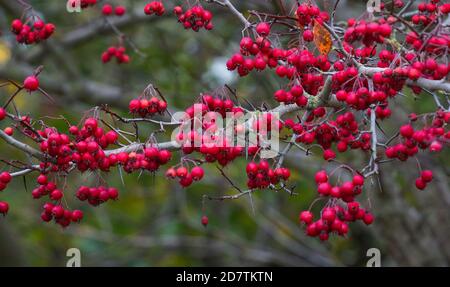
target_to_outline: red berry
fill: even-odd
[[[113,12],[113,7],[111,5],[107,4],[105,4],[102,8],[102,14],[106,16],[108,16],[112,14]]]
[[[193,180],[198,181],[202,179],[204,175],[204,170],[200,167],[197,166],[195,167],[191,170],[191,175],[193,179]]]
[[[7,184],[11,181],[12,177],[10,173],[8,172],[4,172],[0,173],[0,182],[5,183],[3,184]]]
[[[71,220],[74,222],[80,222],[82,220],[83,216],[83,212],[79,210],[74,210],[73,212],[72,210],[71,216]]]
[[[416,188],[419,188],[417,189],[421,190],[425,189],[427,184],[426,183],[422,178],[417,178],[415,182]]]
[[[433,178],[433,172],[430,170],[423,170],[421,174],[421,179],[426,183],[431,182]]]
[[[35,91],[39,88],[39,82],[37,78],[38,77],[33,76],[29,76],[24,80],[23,87],[30,92]]]
[[[265,22],[260,22],[256,27],[256,32],[261,36],[265,37],[269,35],[270,33],[270,28],[271,30],[270,24],[269,24]]]
[[[6,202],[0,201],[0,214],[4,215],[4,216],[8,213],[9,209],[9,204]]]
[[[119,6],[115,7],[115,15],[120,16],[124,15],[126,12],[126,8],[123,6]]]
[[[4,119],[5,119],[7,113],[6,113],[5,109],[0,107],[0,121]]]
[[[204,215],[205,216],[202,216],[201,220],[201,224],[206,227],[207,226],[209,221],[208,217]]]
[[[299,218],[300,222],[303,222],[308,225],[312,223],[313,219],[313,214],[309,211],[302,211],[300,214]]]

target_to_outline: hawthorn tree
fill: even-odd
[[[230,0],[209,0],[172,6],[171,1],[151,1],[142,9],[143,17],[158,17],[169,14],[189,32],[214,33],[214,16],[207,7],[219,6],[242,24],[242,37],[235,54],[228,55],[227,68],[242,77],[268,69],[279,78],[284,87],[272,92],[278,106],[270,107],[263,103],[249,103],[229,86],[219,92],[201,92],[183,112],[169,111],[170,103],[156,86],[149,84],[138,97],[130,101],[128,114],[113,112],[113,104],[94,107],[79,123],[66,120],[67,128],[63,130],[47,125],[44,120],[21,115],[14,105],[15,98],[23,91],[44,96],[51,103],[54,99],[38,81],[45,68],[39,67],[21,82],[5,81],[0,87],[13,87],[15,91],[0,109],[0,121],[8,123],[0,135],[5,142],[23,153],[28,160],[3,160],[6,169],[0,175],[0,190],[4,190],[13,178],[37,175],[35,187],[31,194],[43,207],[41,217],[44,222],[54,221],[64,227],[83,219],[83,211],[69,209],[66,200],[74,196],[94,207],[119,198],[119,190],[102,181],[102,173],[117,171],[164,174],[168,179],[177,180],[182,187],[187,187],[204,178],[203,165],[216,165],[218,172],[235,190],[236,194],[220,196],[204,194],[203,205],[210,200],[221,201],[249,196],[262,189],[296,195],[303,190],[296,189],[291,175],[297,171],[285,167],[285,160],[295,148],[307,154],[320,153],[325,162],[337,164],[336,168],[317,170],[314,179],[318,193],[309,210],[300,211],[298,223],[303,224],[307,235],[325,240],[331,235],[347,236],[350,223],[360,220],[369,226],[374,220],[375,210],[361,200],[367,185],[378,185],[379,172],[386,165],[401,165],[402,161],[417,160],[417,178],[414,184],[418,190],[424,190],[433,180],[433,171],[421,168],[417,153],[440,153],[449,144],[450,94],[448,51],[450,46],[449,23],[450,4],[435,0],[423,2],[395,0],[384,3],[364,18],[351,18],[345,23],[336,23],[334,16],[340,1],[336,1],[329,11],[322,10],[312,1],[299,1],[291,7],[281,4],[283,13],[273,14],[269,11],[239,11]],[[106,64],[127,64],[141,51],[128,36],[122,33],[114,20],[127,15],[127,8],[121,5],[101,4],[94,0],[68,1],[68,7],[100,10],[104,21],[118,36],[118,45],[107,47],[98,59]],[[16,37],[17,45],[39,45],[50,40],[59,27],[43,21],[30,4],[20,0],[24,14],[11,22],[11,31]],[[410,113],[392,134],[386,134],[382,124],[391,117],[392,107],[405,91],[411,91],[419,97],[431,97],[435,103],[434,109],[422,114]],[[246,168],[247,187],[238,186],[222,167],[232,166],[237,157],[248,161]],[[101,182],[96,186],[80,186],[75,189],[67,188],[64,182],[69,174],[89,172]],[[359,167],[340,160],[340,155],[353,151],[368,161]],[[169,128],[176,128],[171,141],[159,141],[158,136]],[[155,133],[139,134],[139,125],[154,125]],[[0,213],[6,215],[10,208],[6,200],[0,201]],[[321,212],[314,214],[311,208],[318,205]],[[209,223],[205,214],[201,219],[203,226]],[[282,142],[281,148],[274,144],[273,139]]]

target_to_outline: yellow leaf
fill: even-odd
[[[314,37],[314,42],[319,51],[322,55],[328,55],[332,47],[332,39],[331,35],[326,28],[321,25],[320,23],[315,20],[314,23],[313,33]]]

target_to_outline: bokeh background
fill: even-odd
[[[16,179],[0,195],[0,199],[8,201],[11,207],[8,216],[0,218],[0,266],[65,266],[67,249],[74,247],[81,250],[82,266],[364,266],[367,260],[366,251],[370,248],[380,248],[383,266],[448,266],[450,261],[450,207],[448,149],[438,156],[422,154],[418,157],[424,168],[434,169],[435,179],[424,192],[416,190],[413,183],[418,174],[417,163],[413,160],[383,166],[379,183],[366,184],[365,195],[377,220],[370,228],[354,222],[349,238],[333,238],[325,243],[305,236],[297,221],[299,211],[307,208],[316,196],[313,173],[320,168],[334,168],[319,156],[308,156],[294,149],[286,163],[293,171],[292,181],[297,185],[298,196],[264,190],[256,192],[252,197],[231,201],[202,203],[202,195],[223,195],[235,192],[213,166],[207,169],[205,179],[186,189],[180,188],[176,181],[168,181],[163,177],[164,170],[154,174],[123,174],[124,186],[117,171],[103,175],[110,185],[120,188],[120,200],[94,208],[76,200],[73,193],[80,184],[97,184],[96,175],[74,173],[69,176],[66,196],[70,207],[85,211],[85,218],[81,224],[64,229],[57,225],[40,222],[41,203],[32,199],[30,192],[34,187],[36,174]],[[214,12],[215,29],[210,32],[185,31],[170,12],[162,17],[144,16],[142,9],[146,2],[118,0],[110,2],[127,5],[127,16],[112,20],[133,42],[146,57],[140,56],[127,46],[133,61],[128,65],[102,64],[99,56],[108,46],[117,44],[117,37],[100,17],[100,5],[74,14],[66,13],[65,0],[29,0],[41,18],[57,24],[57,32],[49,41],[35,46],[18,46],[9,30],[10,21],[21,16],[24,8],[16,1],[0,0],[0,83],[7,79],[21,81],[41,64],[45,66],[40,78],[42,87],[58,102],[55,106],[37,94],[21,94],[15,102],[21,113],[46,120],[50,125],[65,129],[64,121],[44,117],[62,115],[75,123],[96,105],[107,104],[126,117],[128,100],[138,96],[150,82],[158,87],[167,99],[172,110],[184,109],[196,99],[200,92],[215,91],[226,83],[238,90],[239,96],[255,104],[266,103],[273,106],[272,93],[286,83],[275,78],[271,72],[254,73],[240,80],[225,69],[225,61],[238,47],[242,27],[235,17],[226,10],[215,5],[203,4]],[[410,111],[431,112],[434,108],[432,98],[425,96],[414,97],[406,91],[406,97],[397,97],[393,116],[382,123],[387,134],[392,134]],[[240,11],[255,10],[279,13],[279,1],[264,0],[234,1]],[[360,16],[365,10],[365,1],[341,0],[337,13],[337,20]],[[224,170],[236,184],[245,187],[245,159],[239,159]],[[339,159],[360,168],[369,158],[358,151],[339,155]],[[0,159],[23,158],[22,154],[0,141]],[[209,216],[210,224],[206,229],[199,223],[203,213]],[[13,90],[1,87],[0,97],[4,102]],[[141,136],[158,128],[141,124]],[[323,7],[332,9],[335,0],[317,1]],[[164,1],[169,8],[180,1]],[[294,2],[285,0],[288,7]],[[165,135],[158,135],[162,142]]]

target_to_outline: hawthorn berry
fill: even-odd
[[[0,214],[4,215],[4,216],[8,213],[9,209],[9,204],[7,202],[1,201],[0,202]]]
[[[35,76],[29,76],[24,80],[23,85],[23,87],[28,91],[30,92],[35,91],[39,88],[39,81],[37,77]]]

